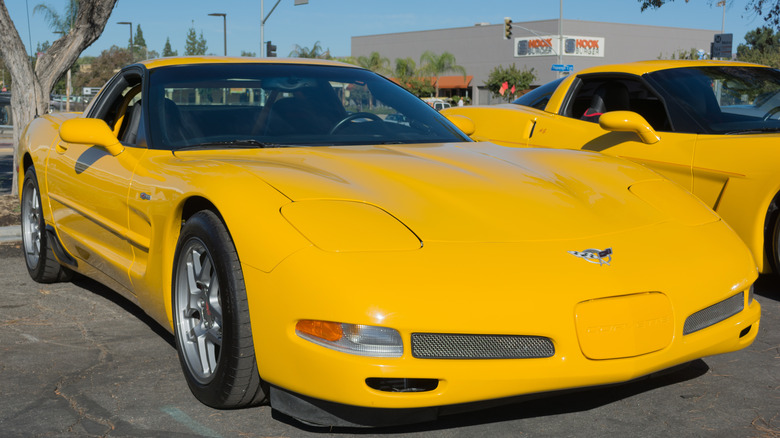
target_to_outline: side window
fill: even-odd
[[[109,81],[90,107],[87,116],[104,120],[123,144],[130,146],[136,145],[139,134],[143,128],[141,104],[142,90],[142,72],[131,69],[119,73]]]
[[[551,97],[564,78],[561,78],[541,86],[525,94],[514,101],[512,103],[517,105],[526,106],[541,110],[545,110],[546,107]]]
[[[664,103],[652,90],[639,80],[623,77],[595,77],[589,76],[581,78],[581,82],[569,104],[567,116],[590,122],[597,123],[602,113],[613,111],[633,111],[643,116],[656,131],[671,131],[671,126]]]
[[[141,93],[141,83],[127,88],[122,93],[121,98],[117,98],[114,111],[115,117],[109,125],[113,127],[114,134],[119,138],[122,143],[126,145],[135,145],[142,116]]]

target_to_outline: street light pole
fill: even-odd
[[[132,22],[122,21],[124,22],[117,22],[117,24],[125,25],[129,25],[130,33],[130,42],[129,46],[131,58],[131,62],[135,61],[134,60],[133,45],[133,39]]]
[[[223,19],[223,32],[224,52],[224,56],[227,56],[227,52],[226,33],[226,14],[224,13],[210,13],[207,15],[212,16],[221,16]]]

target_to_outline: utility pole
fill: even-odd
[[[281,1],[282,0],[277,0],[268,15],[264,15],[264,0],[261,0],[261,33],[260,56],[261,58],[266,57],[265,48],[264,27],[267,20],[276,8]],[[308,0],[295,0],[293,5],[301,5],[308,4]]]
[[[560,0],[559,10],[558,31],[559,36],[558,45],[558,64],[563,64],[562,57],[563,49],[562,26],[562,18],[563,0]]]

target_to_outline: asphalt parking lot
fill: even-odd
[[[19,244],[0,244],[0,284],[5,285],[0,304],[0,435],[6,437],[92,436],[129,437],[296,437],[337,435],[435,437],[506,436],[559,437],[647,436],[654,437],[780,437],[780,284],[771,277],[760,278],[756,294],[764,309],[757,342],[740,352],[698,360],[674,372],[621,385],[558,395],[530,401],[517,400],[507,405],[440,419],[433,423],[389,429],[351,430],[313,429],[288,420],[266,407],[221,412],[204,406],[192,397],[182,376],[171,335],[127,301],[97,283],[81,278],[69,283],[46,285],[34,283],[27,275]]]
[[[181,374],[172,336],[125,299],[91,280],[77,277],[73,282],[48,285],[37,284],[28,277],[18,242],[0,244],[0,284],[4,285],[0,305],[0,437],[299,437],[345,435],[365,436],[454,437],[494,436],[565,437],[639,436],[644,437],[780,437],[780,282],[766,275],[757,282],[756,296],[763,307],[759,336],[753,345],[739,352],[699,360],[668,373],[620,385],[559,394],[533,400],[515,399],[501,406],[442,418],[436,422],[396,428],[357,430],[311,428],[287,419],[266,407],[229,411],[214,410],[199,403],[190,393]],[[0,148],[0,166],[5,151]]]

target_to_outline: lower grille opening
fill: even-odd
[[[425,392],[435,390],[438,386],[438,379],[401,378],[367,378],[366,383],[368,386],[376,390],[386,392]]]
[[[552,357],[555,353],[555,349],[551,339],[545,337],[521,335],[486,335],[464,334],[418,333],[412,333],[411,338],[412,356],[419,359],[520,359]]]
[[[744,307],[744,294],[740,293],[697,312],[689,316],[684,323],[683,334],[687,335],[711,326],[728,318],[742,311]]]
[[[751,325],[741,331],[739,335],[739,338],[741,338],[747,335],[750,331],[752,327],[752,325]]]

